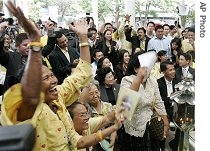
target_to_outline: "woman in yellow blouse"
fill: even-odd
[[[86,136],[93,136],[97,137],[98,133],[102,132],[103,134],[103,138],[107,137],[117,129],[120,127],[121,123],[115,122],[116,123],[112,125],[101,131],[100,129],[113,123],[116,118],[116,120],[120,120],[115,117],[120,117],[123,111],[122,109],[117,111],[118,112],[113,111],[106,115],[105,116],[93,117],[90,118],[90,113],[89,115],[87,106],[82,103],[78,101],[75,102],[67,108],[70,114],[74,124],[74,127],[76,131],[79,135]],[[86,139],[83,143],[87,144],[86,146],[94,145],[98,142]],[[86,149],[87,149],[91,150],[92,148],[87,147]],[[78,151],[85,151],[85,149],[82,149]]]

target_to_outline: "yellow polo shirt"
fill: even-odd
[[[91,78],[91,65],[87,62],[81,59],[76,69],[75,73],[65,79],[62,85],[57,86],[58,95],[59,95],[58,99],[53,101],[58,108],[56,115],[45,102],[43,93],[40,96],[41,100],[32,118],[22,122],[17,121],[17,116],[18,110],[21,105],[23,100],[21,92],[21,84],[17,84],[13,86],[5,92],[3,102],[1,108],[1,117],[0,115],[1,124],[5,126],[8,125],[22,124],[27,123],[31,123],[36,129],[36,142],[33,151],[76,151],[77,149],[76,145],[81,136],[77,134],[73,126],[73,122],[66,108],[68,106],[74,102],[78,97],[80,93],[80,89],[90,82]]]

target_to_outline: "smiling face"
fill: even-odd
[[[141,40],[145,38],[145,34],[146,35],[142,29],[141,29],[137,31],[137,34],[138,36]]]
[[[175,70],[174,65],[170,65],[170,64],[166,66],[166,71],[164,73],[166,79],[170,81],[175,78]]]
[[[123,60],[124,63],[127,64],[129,63],[130,57],[129,52],[125,52],[127,53],[124,53]]]
[[[58,99],[58,93],[56,88],[55,88],[57,85],[58,81],[56,77],[54,76],[53,72],[46,67],[47,66],[42,66],[42,91],[45,95],[45,102],[48,102]]]
[[[106,30],[104,34],[105,39],[107,40],[111,40],[112,38],[112,31],[110,30]]]
[[[73,110],[73,118],[72,118],[74,125],[74,127],[77,133],[78,132],[80,134],[82,134],[83,131],[88,129],[88,121],[90,117],[87,110],[85,106],[81,104],[77,104],[77,105]]]
[[[91,84],[89,89],[88,96],[88,103],[90,103],[92,105],[98,104],[100,101],[100,92],[95,84]]]
[[[65,35],[63,35],[59,38],[57,38],[57,45],[62,49],[66,49],[68,46],[68,40]]]
[[[16,46],[17,49],[22,55],[27,56],[28,56],[29,50],[29,43],[32,42],[28,39],[24,39],[26,40],[23,40],[21,44],[18,46]]]
[[[103,57],[104,57],[103,52],[99,51],[101,52],[96,52],[95,57],[94,58],[97,63],[99,59]]]
[[[10,48],[11,40],[10,38],[9,35],[5,34],[4,41],[4,47],[8,48],[9,46]]]
[[[102,68],[106,67],[110,67],[110,69],[112,65],[109,59],[107,58],[106,57],[103,61],[103,63]]]
[[[105,86],[109,87],[115,84],[116,82],[116,81],[112,72],[110,72],[106,74],[104,82]]]
[[[186,58],[182,55],[180,55],[179,60],[179,65],[180,67],[184,67],[184,68],[188,66],[189,66],[190,60],[186,60]]]

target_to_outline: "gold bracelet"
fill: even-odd
[[[89,43],[87,42],[83,42],[85,43],[80,43],[79,46],[82,47],[89,46]]]
[[[30,42],[29,46],[38,46],[43,47],[43,44],[39,42]]]
[[[103,137],[102,131],[100,129],[98,132],[98,137],[101,142],[104,138]]]

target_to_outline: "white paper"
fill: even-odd
[[[148,77],[154,65],[157,60],[157,53],[154,51],[150,51],[145,53],[144,53],[138,56],[138,57],[140,64],[141,67],[146,67],[148,68],[147,73],[147,75]]]
[[[119,106],[124,105],[125,109],[124,115],[126,115],[127,119],[130,120],[131,120],[136,107],[138,103],[140,97],[138,92],[135,91],[128,88],[122,87],[121,87],[118,94],[117,105],[116,103],[117,107],[121,107]]]

